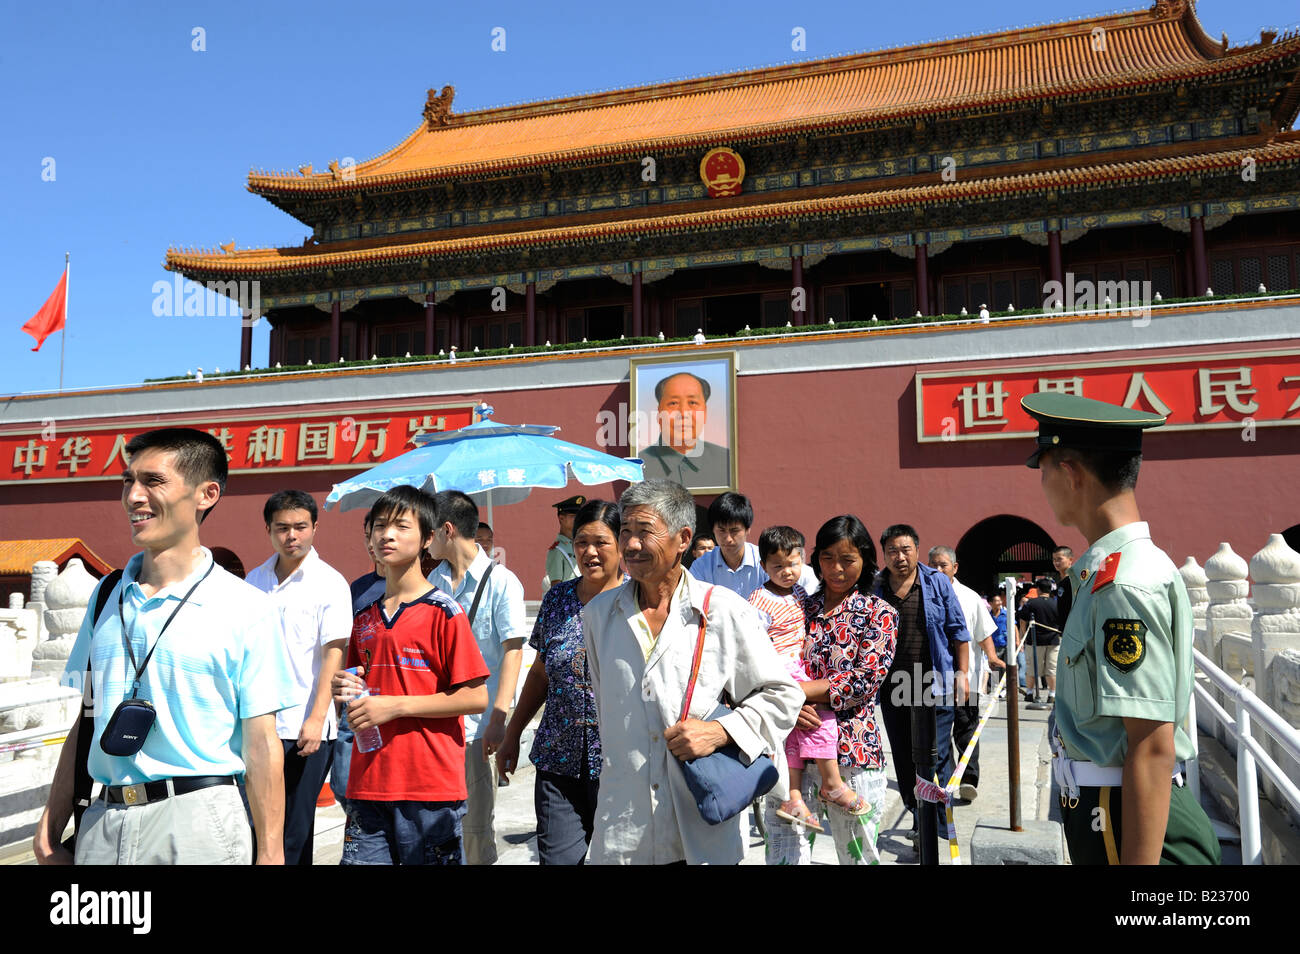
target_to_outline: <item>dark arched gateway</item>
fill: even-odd
[[[1004,574],[1055,575],[1051,563],[1051,552],[1056,545],[1052,537],[1034,522],[1018,516],[1002,514],[981,520],[967,531],[956,546],[959,580],[982,594],[991,594]]]

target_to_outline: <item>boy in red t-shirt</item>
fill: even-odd
[[[489,674],[460,606],[430,585],[421,571],[421,556],[437,525],[434,497],[404,485],[384,494],[369,510],[370,541],[375,559],[385,569],[385,595],[355,615],[346,666],[360,667],[372,696],[354,699],[361,682],[353,673],[340,670],[333,678],[334,699],[348,704],[348,720],[358,740],[369,727],[381,727],[382,747],[368,753],[353,749],[346,794],[353,808],[346,827],[342,864],[462,864],[462,819],[465,813],[464,738],[463,715],[482,712],[489,706],[486,681]]]

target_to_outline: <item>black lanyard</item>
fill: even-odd
[[[140,677],[170,624],[180,610],[187,602],[197,588],[210,575],[215,565],[213,561],[202,576],[188,591],[167,619],[153,645],[149,650],[142,663],[137,666],[130,636],[125,623],[123,608],[123,595],[127,584],[124,580],[119,592],[118,609],[123,641],[129,657],[131,665],[135,667],[135,673],[131,698],[135,699],[138,693]]]

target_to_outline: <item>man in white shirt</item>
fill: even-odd
[[[986,656],[994,669],[1005,669],[1005,664],[997,654],[993,641],[997,627],[983,598],[956,578],[958,565],[954,549],[944,546],[931,547],[928,556],[928,566],[947,575],[958,598],[974,648],[970,651],[971,667],[969,678],[971,689],[966,705],[956,705],[952,730],[954,762],[959,761],[970,741],[980,718],[978,689],[982,675],[981,666]],[[977,743],[958,790],[958,796],[963,799],[972,800],[977,797],[979,776],[978,747]]]
[[[467,789],[466,812],[462,825],[465,862],[471,865],[492,865],[497,859],[494,820],[497,781],[491,756],[501,746],[518,679],[525,633],[525,610],[522,584],[512,572],[491,560],[475,540],[479,519],[478,508],[469,496],[456,490],[437,493],[437,523],[431,548],[433,556],[440,560],[428,576],[429,582],[458,602],[467,614],[476,643],[491,673],[487,683],[490,707],[485,714],[464,715]]]
[[[295,705],[276,714],[276,729],[284,749],[285,804],[284,847],[286,865],[312,865],[315,808],[331,759],[331,742],[337,734],[336,714],[331,699],[331,680],[342,661],[352,627],[352,603],[349,585],[343,576],[323,561],[313,547],[318,506],[309,493],[288,489],[272,495],[264,506],[264,518],[275,555],[249,573],[246,581],[268,595],[280,611],[291,676],[297,688]]]

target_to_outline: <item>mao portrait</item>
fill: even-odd
[[[679,359],[636,361],[632,362],[632,419],[634,423],[633,454],[643,460],[646,479],[671,479],[695,493],[722,492],[736,486],[734,356],[728,354],[688,360]]]

